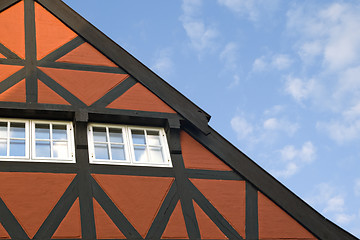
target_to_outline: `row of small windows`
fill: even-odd
[[[101,164],[135,165],[146,166],[158,166],[171,167],[170,155],[164,130],[161,128],[156,128],[138,127],[122,125],[88,124],[88,134],[90,163]],[[5,161],[21,161],[75,163],[74,136],[72,122],[25,120],[0,119],[0,160]]]

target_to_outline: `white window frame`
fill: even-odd
[[[88,139],[89,153],[90,163],[95,164],[120,165],[138,166],[159,167],[172,167],[172,163],[169,149],[164,129],[159,127],[148,127],[128,125],[114,124],[90,123],[88,126]],[[148,162],[136,162],[135,160],[134,145],[132,139],[131,130],[159,131],[160,140],[162,149],[162,154],[164,159],[164,163]],[[109,151],[109,144],[111,144],[109,136],[108,128],[115,128],[122,129],[123,138],[124,144],[124,148],[126,160],[125,161],[119,160],[113,160],[111,157],[111,151]],[[99,127],[106,128],[107,138],[107,148],[110,159],[96,159],[95,154],[93,132],[93,127]],[[148,148],[148,144],[146,149],[148,155],[149,157]]]
[[[33,162],[40,162],[63,163],[75,163],[75,155],[74,138],[74,134],[72,122],[66,121],[38,120],[20,119],[0,118],[0,122],[8,122],[7,151],[7,155],[10,153],[9,148],[10,147],[9,142],[10,138],[9,133],[10,130],[9,125],[11,123],[25,123],[25,156],[4,156],[0,156],[0,161]],[[51,126],[55,124],[66,125],[67,131],[67,136],[68,158],[40,157],[36,157],[35,140],[35,124],[40,124],[48,124]],[[52,149],[52,144],[53,140],[50,139]],[[52,135],[51,130],[50,133]]]

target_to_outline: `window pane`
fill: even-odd
[[[122,129],[110,128],[109,127],[110,142],[115,143],[123,143],[123,140]]]
[[[58,140],[67,140],[67,129],[66,125],[53,125],[53,131],[52,129],[53,133],[53,139]]]
[[[25,156],[25,140],[10,140],[10,156]]]
[[[7,141],[5,140],[0,140],[0,156],[7,156]]]
[[[25,140],[25,123],[16,123],[12,122],[14,123],[10,123],[10,137],[13,138],[24,138]]]
[[[48,124],[35,124],[35,138],[38,139],[50,139],[50,125]]]
[[[95,158],[98,159],[110,159],[109,156],[107,144],[95,144],[94,149],[95,147]]]
[[[112,155],[112,159],[115,160],[124,160],[124,161],[126,160],[125,155],[124,146],[122,145],[112,145],[111,147]]]
[[[69,158],[68,153],[68,147],[67,142],[53,142],[53,157],[56,158],[67,159]]]
[[[150,145],[156,145],[160,146],[161,145],[159,133],[158,131],[147,131],[148,143]]]
[[[93,127],[93,133],[94,141],[97,142],[107,142],[106,128],[104,127]]]
[[[7,138],[7,122],[0,122],[0,138]]]
[[[37,141],[35,146],[36,150],[36,157],[45,157],[49,158],[51,157],[51,153],[50,142],[46,141]]]
[[[145,139],[144,131],[142,130],[131,130],[133,142],[133,144],[140,144],[144,145],[146,144]]]
[[[151,147],[153,148],[149,148],[151,162],[154,163],[164,163],[164,159],[162,154],[162,150],[161,148],[157,148]]]
[[[148,162],[148,160],[146,152],[146,148],[144,147],[139,146],[135,146],[134,148],[135,156],[135,161],[138,162]]]

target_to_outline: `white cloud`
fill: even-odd
[[[285,110],[285,106],[281,105],[276,105],[274,106],[269,109],[267,109],[264,111],[264,115],[270,115],[272,116],[277,115],[284,111]]]
[[[303,166],[312,162],[316,157],[316,150],[312,142],[306,141],[299,150],[293,145],[288,145],[279,150],[280,154],[280,158],[283,163],[279,169],[272,170],[275,176],[280,177],[287,178],[292,176],[298,172]],[[285,168],[282,167],[285,165]]]
[[[345,200],[344,199],[341,195],[337,195],[335,196],[331,196],[331,197],[327,199],[327,202],[325,208],[323,210],[324,213],[332,212],[336,212],[343,211],[344,209]]]
[[[360,59],[360,35],[357,33],[360,28],[360,17],[359,13],[360,5],[343,3],[333,3],[326,6],[316,7],[312,4],[308,6],[305,4],[302,6],[297,5],[287,13],[288,19],[287,25],[290,33],[297,32],[299,37],[299,53],[304,61],[310,59],[314,56],[320,56],[322,62],[327,69],[331,71],[342,70]]]
[[[218,3],[228,8],[232,11],[242,16],[244,16],[253,21],[258,21],[261,16],[270,13],[268,12],[272,12],[278,7],[279,1],[280,0],[250,0],[252,1],[246,0],[218,0]]]
[[[297,164],[293,162],[291,162],[286,164],[285,169],[279,170],[274,170],[272,171],[275,176],[277,177],[288,178],[292,176],[298,172],[299,168]]]
[[[225,67],[228,69],[233,69],[233,70],[237,68],[237,53],[238,47],[236,43],[232,42],[231,42],[227,44],[221,52],[219,56],[221,61],[225,62]]]
[[[356,214],[348,213],[346,207],[346,197],[338,188],[333,185],[329,183],[322,183],[317,185],[316,185],[311,196],[307,200],[308,203],[312,205],[317,207],[321,212],[329,217],[330,216],[338,224],[345,225],[352,222],[356,218]]]
[[[317,123],[317,127],[318,129],[323,131],[328,134],[329,137],[335,141],[340,144],[357,139],[360,137],[360,120],[353,121],[347,122],[349,121],[339,120],[333,120],[329,122],[319,122]]]
[[[275,69],[278,70],[284,70],[288,68],[292,65],[293,61],[288,55],[284,54],[274,54],[270,56],[262,56],[254,60],[252,68],[253,71],[258,72]]]
[[[272,65],[279,70],[282,70],[288,68],[292,63],[292,61],[288,55],[282,54],[278,54],[280,55],[275,55],[272,60]]]
[[[307,80],[303,80],[299,78],[295,78],[291,76],[289,76],[286,81],[285,86],[285,92],[292,96],[296,101],[300,102],[305,99],[309,98],[309,96],[315,92],[316,88],[316,84],[314,79]]]
[[[360,100],[359,96],[360,92],[360,83],[359,79],[360,73],[360,65],[358,66],[349,68],[340,73],[339,76],[338,83],[333,95],[335,100],[341,100],[343,99],[348,101],[350,97],[350,101],[354,99]]]
[[[240,83],[240,77],[236,74],[233,75],[233,80],[228,86],[228,88],[232,88],[239,85]]]
[[[263,124],[263,128],[266,130],[275,131],[282,131],[286,133],[290,136],[291,136],[298,130],[299,126],[297,123],[293,123],[288,121],[284,119],[280,119],[272,117],[265,120]]]
[[[267,65],[266,60],[265,62],[265,58],[266,57],[262,56],[259,58],[255,59],[255,60],[253,64],[253,71],[258,71],[256,72],[264,71],[266,69]]]
[[[345,225],[352,222],[356,217],[356,215],[355,214],[351,214],[339,213],[341,214],[336,214],[335,217],[335,221],[336,223],[341,225]]]
[[[358,180],[355,180],[354,192],[356,196],[360,196],[360,179],[356,179]]]
[[[200,52],[205,51],[203,50],[208,49],[212,50],[216,45],[215,39],[217,38],[218,32],[215,27],[211,26],[207,26],[203,21],[198,15],[202,4],[202,0],[194,0],[196,1],[188,0],[183,0],[182,7],[183,13],[180,19],[187,34],[190,40],[191,46],[196,50]]]
[[[174,68],[173,62],[171,58],[172,53],[171,49],[167,48],[166,48],[156,52],[154,59],[154,63],[152,67],[152,69],[161,75],[165,75],[163,76],[169,75],[173,70],[173,66]]]
[[[232,128],[236,133],[239,140],[243,140],[250,136],[253,132],[253,128],[252,124],[248,122],[245,118],[238,116],[236,116],[231,120],[231,124]]]
[[[314,40],[312,41],[304,42],[299,48],[298,53],[300,57],[305,64],[312,64],[315,58],[321,54],[322,52],[322,46],[320,41]]]

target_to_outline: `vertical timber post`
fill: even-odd
[[[193,198],[192,194],[188,185],[188,181],[189,181],[185,172],[185,168],[183,159],[182,155],[180,139],[180,119],[168,119],[169,127],[167,131],[170,152],[174,171],[175,175],[175,182],[177,187],[181,205],[187,230],[189,239],[201,239],[200,234],[198,223],[197,221],[193,204]]]
[[[78,172],[79,182],[79,193],[80,211],[81,219],[82,239],[96,239],[96,233],[94,216],[93,203],[93,192],[91,184],[91,180],[89,160],[88,145],[87,134],[88,112],[81,110],[77,112],[76,111],[75,116],[74,125],[76,153],[76,161],[79,168]]]

